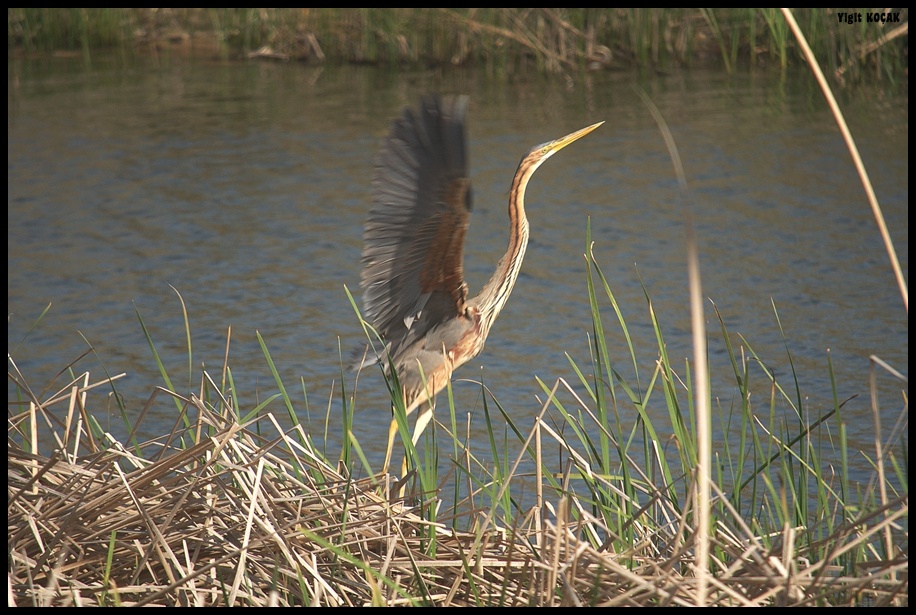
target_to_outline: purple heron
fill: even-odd
[[[418,112],[408,107],[393,124],[377,158],[373,183],[373,202],[364,231],[361,282],[364,317],[386,344],[380,359],[388,376],[396,374],[408,415],[422,405],[413,434],[414,445],[432,417],[435,395],[447,385],[453,371],[480,353],[491,328],[516,283],[529,238],[529,226],[525,211],[525,190],[536,169],[554,153],[598,128],[603,121],[533,148],[523,156],[510,185],[508,211],[510,230],[508,248],[490,279],[476,296],[469,298],[463,272],[463,247],[472,201],[467,159],[466,125],[467,97],[428,97],[422,100]],[[394,418],[390,425],[384,472],[388,470],[397,423]]]

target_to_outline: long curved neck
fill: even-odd
[[[495,272],[474,299],[480,311],[485,332],[488,332],[492,324],[504,306],[514,286],[523,261],[529,237],[529,227],[524,206],[525,189],[529,179],[538,165],[526,165],[524,160],[515,175],[510,189],[508,213],[510,224],[510,233],[508,249],[497,265]]]
[[[497,265],[495,272],[479,293],[469,303],[469,307],[475,307],[479,310],[482,332],[481,343],[488,333],[493,322],[504,306],[514,286],[522,264],[529,237],[529,227],[525,212],[524,200],[526,187],[533,174],[541,164],[558,151],[599,127],[604,122],[599,122],[555,140],[532,148],[522,159],[513,178],[509,196],[510,237],[507,251]]]

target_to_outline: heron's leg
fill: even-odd
[[[432,406],[427,403],[421,404],[423,409],[418,417],[412,440],[415,447],[419,437],[425,429],[432,417]],[[387,473],[389,469],[393,450],[395,437],[399,429],[397,418],[393,416],[389,427],[388,440],[385,461],[383,466],[382,473]],[[406,472],[406,456],[402,468],[402,479]]]
[[[417,419],[412,440],[415,448],[420,437],[433,417],[434,408],[434,404],[429,402],[422,404],[422,408],[417,418]]]
[[[393,450],[395,436],[398,431],[398,425],[397,418],[393,416],[389,427],[388,440],[385,459],[382,471],[383,474],[387,474],[388,472]]]
[[[424,402],[420,407],[412,438],[412,442],[415,449],[420,437],[428,426],[434,415],[435,403]],[[401,478],[403,479],[407,473],[408,458],[405,454],[401,470]]]

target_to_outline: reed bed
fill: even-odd
[[[172,432],[144,444],[122,443],[92,425],[89,398],[112,381],[91,382],[86,372],[46,399],[11,404],[8,425],[8,572],[10,604],[43,606],[148,605],[202,606],[219,605],[438,605],[442,606],[689,605],[695,601],[694,535],[690,510],[671,498],[668,488],[643,483],[644,501],[625,522],[626,548],[595,503],[594,490],[581,497],[570,485],[578,472],[613,492],[624,493],[623,479],[600,475],[540,416],[525,442],[538,451],[556,443],[570,453],[565,474],[540,475],[539,504],[519,512],[513,524],[499,524],[502,514],[474,503],[493,485],[481,486],[451,517],[430,521],[430,510],[442,511],[441,490],[400,497],[391,476],[353,477],[348,468],[319,456],[301,425],[284,430],[269,411],[241,423],[227,398],[206,394],[215,387],[205,372],[200,395],[183,396],[159,386],[150,398],[170,394],[183,408]],[[830,556],[821,555],[822,544],[797,549],[802,528],[787,526],[762,540],[736,513],[730,521],[719,519],[711,534],[715,565],[707,597],[709,605],[901,604],[907,602],[907,552],[881,557],[881,537],[908,517],[907,496],[837,526],[822,542],[830,545]],[[835,564],[843,552],[863,550],[871,555],[851,571]],[[11,361],[10,377],[28,392],[27,383]],[[511,482],[531,478],[508,474],[498,486],[503,494]],[[635,462],[629,472],[644,472]]]
[[[407,8],[348,9],[214,8],[90,9],[13,8],[8,10],[8,50],[12,53],[77,52],[90,64],[94,52],[115,49],[123,56],[135,53],[189,53],[233,59],[249,58],[320,63],[353,63],[412,68],[471,66],[507,77],[530,72],[568,74],[588,70],[668,70],[685,66],[715,65],[731,73],[741,67],[773,67],[804,66],[804,61],[778,9],[693,9],[667,8],[600,9],[538,8],[449,9]],[[793,9],[814,50],[836,82],[884,81],[899,84],[907,75],[908,9]],[[860,21],[846,21],[849,15]]]

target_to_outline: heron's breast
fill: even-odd
[[[453,369],[457,368],[478,355],[483,350],[486,334],[479,310],[475,307],[468,307],[461,318],[465,320],[465,329],[463,333],[449,350],[449,357],[453,364]]]

